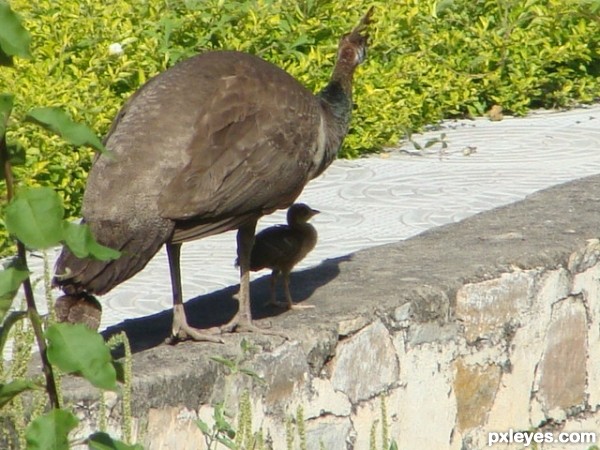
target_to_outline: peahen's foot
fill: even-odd
[[[179,342],[187,340],[192,340],[202,342],[224,343],[223,339],[219,337],[220,331],[218,328],[214,328],[203,330],[196,329],[186,324],[179,328],[178,333],[173,333],[165,339],[165,344],[173,345]]]
[[[204,330],[200,330],[190,326],[187,322],[183,305],[174,305],[174,311],[172,331],[171,335],[165,339],[165,343],[173,345],[180,341],[189,340],[219,343],[224,343],[223,339],[218,336],[220,332],[219,328],[216,327]]]

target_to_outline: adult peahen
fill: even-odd
[[[172,333],[174,339],[221,341],[217,335],[189,327],[183,305],[180,272],[180,248],[184,242],[236,229],[240,275],[239,311],[220,331],[258,331],[251,318],[249,284],[250,259],[257,220],[262,216],[290,206],[299,195],[308,181],[322,173],[333,161],[349,128],[352,106],[352,83],[354,71],[366,56],[367,40],[366,29],[372,13],[372,7],[352,31],[341,38],[332,78],[322,91],[315,96],[284,70],[255,56],[233,51],[207,52],[183,61],[150,80],[127,101],[114,120],[105,142],[112,156],[100,155],[95,159],[89,175],[83,201],[82,216],[99,242],[123,252],[118,260],[106,262],[77,258],[65,247],[57,262],[54,283],[66,293],[56,301],[61,320],[79,321],[81,311],[98,303],[94,296],[106,293],[141,270],[162,246],[166,244],[170,269],[174,310]]]

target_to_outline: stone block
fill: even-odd
[[[397,358],[390,334],[381,321],[376,321],[346,340],[341,342],[338,347],[336,356],[331,363],[331,381],[334,389],[344,392],[350,399],[353,404],[382,393],[398,380],[399,369]]]
[[[508,274],[504,274],[499,278],[474,284],[465,285],[457,291],[456,316],[463,324],[465,328],[465,336],[468,342],[474,342],[480,338],[493,340],[495,334],[502,332],[503,328],[528,310],[532,301],[536,271],[517,271]]]
[[[588,330],[587,386],[588,400],[589,405],[593,409],[600,407],[600,265],[596,265],[582,273],[578,274],[574,277],[573,288],[573,293],[580,293],[587,302],[589,323]]]
[[[538,367],[538,380],[539,398],[548,417],[554,418],[557,413],[555,410],[565,410],[575,406],[582,405],[585,399],[586,385],[587,355],[587,331],[588,327],[585,307],[580,299],[576,297],[570,297],[556,303],[553,307],[551,322],[548,329],[544,352]]]
[[[528,315],[531,319],[516,331],[508,351],[508,356],[510,363],[510,370],[502,374],[500,386],[493,406],[488,416],[487,429],[491,431],[514,429],[527,429],[540,423],[530,416],[531,409],[530,400],[535,380],[535,370],[544,350],[546,334],[551,319],[552,305],[557,299],[567,295],[570,281],[567,273],[563,268],[545,273],[542,278],[539,291],[536,296]]]
[[[410,316],[413,321],[418,322],[436,321],[445,322],[449,316],[449,308],[450,302],[446,290],[436,286],[425,284],[417,286],[410,291],[411,300],[410,305]]]
[[[409,328],[409,342],[411,346],[417,346],[424,343],[431,342],[442,342],[448,340],[456,340],[459,334],[459,325],[455,323],[452,323],[441,325],[435,322],[428,322],[422,323],[415,324]]]
[[[291,408],[303,407],[305,419],[311,419],[326,415],[343,416],[349,416],[351,413],[352,406],[348,398],[344,393],[334,390],[331,381],[327,379],[317,378],[312,379],[309,389],[296,394],[297,400]]]
[[[266,352],[257,356],[255,365],[253,368],[263,379],[268,389],[265,395],[264,400],[268,409],[274,407],[278,410],[285,409],[297,391],[304,388],[309,378],[309,368],[305,354],[299,342],[287,342],[270,352]]]
[[[495,364],[477,365],[469,365],[465,364],[461,357],[455,361],[454,393],[456,397],[457,411],[457,422],[458,430],[462,433],[470,429],[480,427],[486,422],[488,413],[493,405],[499,385],[502,372],[501,367]]]
[[[578,273],[583,272],[597,265],[600,260],[600,240],[596,238],[592,239],[588,239],[585,245],[570,255],[568,263],[568,268],[571,273]]]
[[[398,421],[393,427],[397,432],[396,437],[399,449],[445,449],[449,448],[456,418],[456,401],[452,387],[452,362],[456,354],[456,346],[450,341],[443,344],[433,343],[424,344],[409,350],[400,361],[401,373],[401,387],[398,391],[397,397],[388,401],[388,410],[391,414],[396,414]]]
[[[350,418],[341,418],[333,416],[326,416],[318,419],[307,421],[305,426],[306,434],[307,448],[314,449],[324,448],[328,450],[346,450],[351,447],[351,443],[349,437],[352,433],[352,427]]]
[[[345,337],[355,333],[369,324],[369,318],[362,316],[357,317],[349,318],[338,321],[338,333],[340,337]]]
[[[194,412],[179,408],[172,407],[157,409],[150,409],[148,414],[147,435],[153,437],[150,441],[146,443],[145,448],[149,450],[201,450],[205,448],[205,443],[203,435],[195,423],[196,416]]]

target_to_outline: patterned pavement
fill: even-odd
[[[460,220],[477,213],[520,200],[535,191],[568,181],[600,173],[600,105],[563,112],[536,112],[524,118],[507,117],[497,123],[486,119],[451,121],[443,123],[439,129],[413,136],[413,140],[422,145],[445,134],[446,149],[439,142],[422,151],[416,151],[410,142],[381,155],[351,161],[337,160],[321,177],[309,183],[299,200],[323,212],[312,220],[319,233],[319,242],[314,250],[296,269],[312,267],[327,259],[341,256],[367,248],[403,240],[434,227]],[[152,314],[172,307],[166,254],[163,249],[142,272],[101,298],[104,308],[101,329],[125,320]],[[238,283],[238,274],[233,265],[235,257],[235,232],[224,234],[185,244],[182,253],[182,270],[184,297],[189,299]],[[285,212],[281,211],[260,220],[259,229],[285,221]],[[37,274],[41,273],[41,259],[31,258],[31,266]],[[253,275],[255,279],[269,273],[264,271]]]

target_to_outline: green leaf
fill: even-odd
[[[230,439],[224,436],[222,436],[216,435],[216,440],[228,448],[234,450],[238,448],[236,444]]]
[[[398,450],[398,446],[395,440],[392,440],[389,447],[389,450]]]
[[[91,129],[83,124],[73,122],[69,116],[61,109],[56,107],[42,107],[36,108],[29,111],[26,118],[61,136],[64,140],[73,145],[77,146],[88,145],[103,153],[107,151],[101,141]]]
[[[435,17],[439,17],[445,13],[446,12],[452,9],[454,5],[454,0],[440,0],[435,6]]]
[[[109,347],[105,343],[101,335],[82,324],[57,323],[50,326],[46,332],[46,337],[48,341],[48,348],[47,352],[49,361],[57,366],[63,371],[69,373],[79,373],[95,386],[107,390],[116,390],[116,371],[112,363],[112,359]]]
[[[215,422],[215,426],[217,430],[221,433],[225,433],[229,435],[232,433],[233,438],[235,435],[235,431],[232,426],[225,417],[225,413],[223,404],[221,403],[215,406],[213,415]]]
[[[79,258],[92,257],[99,260],[112,260],[120,257],[120,252],[100,244],[95,240],[89,227],[87,224],[79,224],[63,221],[63,238],[66,244],[73,253]]]
[[[436,138],[434,138],[427,141],[424,146],[425,149],[429,148],[438,143],[441,142],[440,139]]]
[[[13,266],[6,269],[0,272],[0,322],[1,324],[12,303],[12,302],[22,282],[29,276],[29,272]]]
[[[0,0],[0,54],[2,61],[2,65],[11,65],[12,61],[11,56],[19,56],[25,58],[31,58],[29,47],[31,39],[29,34],[26,29],[22,26],[20,18],[11,8],[9,4]]]
[[[239,369],[240,373],[241,373],[245,374],[262,383],[265,383],[264,379],[256,372],[250,369],[242,368]]]
[[[5,135],[7,123],[13,108],[14,100],[14,95],[6,93],[2,93],[0,96],[0,138]]]
[[[229,359],[224,358],[215,356],[211,357],[210,358],[210,359],[231,369],[232,370],[236,370],[237,372],[237,364],[233,361]]]
[[[195,423],[204,435],[208,435],[209,436],[211,435],[211,431],[207,423],[201,420],[202,419],[197,419]]]
[[[65,410],[59,409],[54,409],[46,414],[38,417],[28,425],[26,433],[27,450],[69,450],[68,433],[78,425],[79,421],[73,414]]]
[[[87,441],[89,449],[94,450],[143,450],[143,446],[136,444],[130,445],[118,440],[112,438],[106,433],[102,432],[98,432],[89,436]]]
[[[62,239],[63,232],[62,226],[64,211],[61,199],[55,191],[48,187],[22,188],[6,208],[5,213],[6,226],[9,232],[15,236],[28,247],[42,249],[58,245]]]
[[[420,144],[415,141],[412,141],[413,147],[417,150],[422,150],[423,148]]]
[[[41,388],[35,383],[31,380],[22,379],[18,379],[6,384],[0,384],[0,409],[10,402],[14,397],[23,392],[28,390],[37,389]]]

